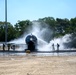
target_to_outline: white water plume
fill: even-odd
[[[52,40],[52,36],[53,32],[52,29],[51,31],[47,24],[43,23],[43,25],[39,22],[31,22],[33,23],[32,27],[29,27],[28,31],[29,29],[29,33],[27,33],[27,32],[23,34],[23,36],[18,39],[16,39],[10,42],[10,43],[21,44],[26,44],[25,41],[25,39],[27,35],[32,33],[32,34],[36,36],[38,40],[38,48],[37,46],[38,50],[43,51],[49,51],[54,50],[52,48],[52,44],[54,44],[55,48],[56,51],[57,49],[57,43],[61,46],[58,48],[62,50],[66,48],[65,47],[63,44],[66,42],[68,42],[68,40],[69,36],[72,36],[70,35],[69,34],[64,36],[65,37],[56,38]],[[23,47],[20,46],[21,51],[23,49],[27,49],[26,48],[26,45],[25,47],[21,46]],[[22,48],[22,49],[21,49],[21,48]]]
[[[70,38],[71,35],[70,34],[66,34],[65,36],[59,38],[55,38],[55,39],[50,41],[49,45],[50,45],[54,44],[55,48],[56,51],[57,49],[57,42],[60,46],[59,49],[62,50],[66,49],[65,48],[64,43],[70,42],[69,36]]]

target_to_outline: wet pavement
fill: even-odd
[[[14,55],[19,56],[24,56],[28,55],[35,56],[76,56],[76,52],[63,52],[61,53],[62,52],[55,53],[57,52],[53,53],[41,53],[35,52],[29,53],[21,52],[23,53],[18,52],[20,53],[10,52],[0,52],[0,56],[16,56]]]

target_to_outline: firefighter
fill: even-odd
[[[52,49],[55,50],[54,43],[52,45]]]
[[[59,51],[59,48],[60,46],[57,42],[57,51]]]

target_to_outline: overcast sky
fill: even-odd
[[[68,19],[76,17],[76,0],[7,0],[8,8],[8,17],[7,15],[8,22],[11,22],[13,24],[17,23],[18,20],[22,20],[20,21],[28,19],[32,21],[33,20],[37,20],[37,19],[50,16],[50,17],[59,18],[68,18]],[[4,7],[5,3],[5,0],[0,0],[0,21],[5,21],[5,5]]]

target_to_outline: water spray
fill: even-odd
[[[28,32],[27,34],[27,32],[22,35],[24,36],[20,37],[22,38],[16,39],[10,42],[12,43],[25,44],[26,46],[22,47],[20,45],[20,49],[22,50],[23,50],[27,49],[27,47],[28,45],[26,44],[29,44],[27,41],[31,40],[29,41],[33,41],[29,43],[34,44],[35,45],[34,40],[35,39],[30,37],[35,37],[36,45],[37,50],[40,51],[52,51],[53,49],[52,44],[54,44],[55,48],[56,51],[57,49],[57,42],[60,46],[59,50],[60,49],[61,50],[65,49],[64,43],[69,41],[66,40],[68,39],[70,35],[68,35],[68,34],[63,37],[58,38],[54,38],[53,40],[52,36],[53,38],[53,30],[48,27],[50,26],[44,23],[38,22],[37,21],[35,22],[35,21],[31,23],[33,23],[32,27],[29,27]],[[35,46],[33,46],[34,50],[35,48]],[[31,48],[28,47],[29,50]],[[26,42],[25,40],[28,39],[27,40]],[[27,38],[27,37],[28,37],[29,38]],[[36,40],[37,40],[37,41],[36,42]],[[21,49],[21,48],[22,48],[23,49]]]

